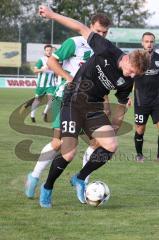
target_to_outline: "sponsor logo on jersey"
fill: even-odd
[[[125,81],[121,76],[117,81],[117,86],[120,86],[124,84],[125,82]]]
[[[159,66],[159,61],[155,61],[155,64],[158,68]]]
[[[157,75],[159,73],[159,69],[150,69],[146,71],[145,74],[146,75]]]
[[[104,61],[104,67],[108,66],[109,65],[111,64],[108,64],[108,60],[106,58]]]
[[[101,82],[106,88],[106,89],[110,90],[115,89],[115,87],[107,77],[104,73],[99,65],[96,65],[96,66],[98,73],[98,78]]]

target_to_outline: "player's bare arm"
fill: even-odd
[[[67,82],[71,82],[73,79],[73,78],[68,72],[64,70],[58,60],[53,56],[52,56],[48,59],[47,63],[48,67],[56,73],[54,74],[58,74],[57,75],[62,77],[62,78],[66,79]]]
[[[54,12],[54,11],[50,9],[47,6],[41,5],[39,7],[39,12],[40,16],[44,17],[45,18],[51,19],[77,32],[82,35],[83,35],[83,37],[87,39],[91,32],[91,31],[88,27],[81,23],[71,18],[67,17],[64,16]]]
[[[40,69],[36,67],[34,67],[34,73],[36,74],[44,72],[48,70],[48,67],[46,66],[42,66]]]

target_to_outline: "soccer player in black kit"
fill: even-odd
[[[87,40],[88,43],[95,53],[79,70],[75,76],[73,82],[67,85],[65,89],[63,104],[61,112],[61,122],[62,140],[61,153],[56,157],[52,163],[47,180],[41,187],[40,198],[40,207],[51,208],[52,195],[54,184],[56,180],[61,174],[73,158],[76,152],[78,141],[78,136],[82,128],[87,135],[87,136],[96,140],[99,145],[92,154],[89,161],[87,163],[78,173],[71,178],[71,184],[75,187],[78,199],[81,203],[85,203],[85,198],[84,194],[85,188],[85,178],[91,173],[106,163],[110,159],[117,148],[117,140],[113,126],[117,124],[117,122],[121,123],[124,115],[129,93],[131,92],[133,85],[133,77],[137,75],[142,75],[148,68],[150,61],[149,54],[142,50],[137,50],[127,55],[126,55],[109,41],[93,32],[85,25],[72,19],[50,11],[44,6],[39,6],[39,14],[44,17],[50,18],[68,27],[84,36]],[[116,123],[111,123],[103,110],[103,97],[108,94],[110,90],[116,90],[115,94],[118,100],[118,103],[116,111],[118,118]]]
[[[142,45],[144,49],[148,52],[151,57],[151,63],[150,67],[143,76],[137,77],[135,83],[135,89],[134,93],[135,93],[134,99],[135,119],[135,130],[136,130],[134,139],[135,143],[136,152],[137,152],[136,160],[139,162],[144,162],[144,158],[142,150],[143,146],[143,138],[146,127],[146,125],[147,121],[150,115],[152,119],[154,124],[156,124],[156,125],[159,130],[159,54],[157,54],[154,50],[155,40],[155,36],[153,33],[149,32],[145,32],[142,37]],[[157,156],[156,155],[158,161],[159,159],[159,135],[158,137],[158,141]]]

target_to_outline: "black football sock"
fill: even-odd
[[[86,177],[91,173],[102,166],[103,165],[112,157],[113,153],[101,147],[98,148],[91,154],[90,159],[77,175],[78,178],[84,180],[85,180]]]
[[[70,162],[68,162],[63,158],[61,154],[57,156],[53,161],[51,165],[47,179],[45,184],[44,185],[45,188],[50,190],[54,188],[53,187],[55,181],[62,173],[69,163]]]
[[[144,141],[143,138],[144,134],[138,134],[136,131],[135,133],[134,140],[135,144],[135,148],[138,155],[139,154],[144,155],[142,154],[143,142]]]

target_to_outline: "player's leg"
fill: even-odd
[[[54,132],[52,141],[46,145],[44,147],[41,152],[38,160],[33,170],[33,171],[28,174],[26,183],[25,188],[25,193],[28,198],[32,198],[34,197],[36,188],[39,181],[39,179],[42,173],[54,159],[56,156],[61,146],[60,135],[60,129],[54,129]]]
[[[42,113],[43,119],[46,123],[48,121],[47,114],[50,108],[51,108],[52,102],[52,96],[51,95],[47,95],[48,100],[44,110]]]
[[[159,105],[157,105],[153,107],[151,114],[152,119],[154,124],[156,124],[158,131],[157,146],[157,157],[156,158],[158,162],[159,160]]]
[[[44,147],[42,150],[38,160],[36,164],[32,173],[32,177],[36,178],[40,178],[40,177],[42,173],[46,168],[53,160],[57,154],[61,146],[60,135],[60,129],[54,129],[54,132],[52,141],[46,145]]]
[[[95,150],[90,157],[90,159],[80,172],[78,175],[79,178],[83,180],[85,180],[85,179],[89,174],[103,165],[109,160],[110,160],[114,152],[116,151],[117,147],[117,140],[115,135],[114,130],[111,125],[105,125],[95,130],[92,135],[99,145]]]
[[[136,152],[137,153],[136,157],[136,161],[139,162],[144,162],[143,150],[144,134],[146,127],[146,125],[139,125],[135,124],[135,131],[134,140]]]
[[[98,146],[99,148],[99,145],[95,139],[91,139],[90,142],[89,146],[86,150],[83,156],[83,166],[85,166],[85,165],[89,160],[91,155]],[[110,105],[108,98],[108,96],[105,96],[104,108],[104,112],[105,112],[107,117],[109,118],[111,114]],[[91,175],[88,175],[85,180],[85,183],[88,184],[90,176]]]
[[[159,122],[155,125],[157,125],[158,131],[158,135],[157,148],[157,161],[159,161]]]
[[[139,162],[143,163],[144,161],[143,149],[144,135],[146,127],[146,125],[149,115],[149,110],[144,109],[143,107],[135,107],[135,132],[134,139],[136,154],[136,161]]]
[[[31,106],[31,112],[30,117],[31,115],[31,120],[34,124],[36,122],[35,117],[36,110],[40,103],[40,100],[38,96],[37,95],[34,99],[34,100]]]
[[[64,135],[61,141],[62,142],[61,147],[61,154],[58,155],[54,160],[51,165],[50,169],[49,174],[45,183],[41,186],[40,197],[40,206],[48,208],[51,207],[51,200],[52,192],[54,185],[54,184],[57,179],[62,173],[69,163],[73,158],[76,152],[77,142],[78,144],[77,137],[80,130],[78,127],[78,124],[73,124],[77,121],[76,120],[73,116],[77,114],[69,114],[70,108],[70,106],[64,106],[62,112],[61,117],[62,115],[62,134]]]
[[[31,106],[33,103],[35,99],[35,97],[27,101],[24,105],[25,109]]]
[[[47,103],[44,110],[42,114],[43,115],[43,119],[46,123],[48,121],[47,116],[47,114],[49,110],[52,106],[53,99],[53,95],[55,91],[56,87],[48,87],[47,89],[46,87],[47,102]]]
[[[32,122],[36,122],[35,118],[35,114],[38,107],[40,103],[41,97],[45,95],[45,88],[43,87],[37,87],[35,91],[35,98],[32,104],[31,109],[31,118]]]
[[[81,199],[84,199],[83,202],[85,201],[84,193],[85,189],[85,181],[86,177],[94,171],[96,170],[106,163],[111,158],[117,147],[117,142],[114,130],[110,124],[109,120],[108,119],[104,113],[96,116],[91,119],[86,120],[85,126],[84,128],[85,134],[86,132],[89,137],[93,137],[95,140],[99,145],[94,151],[91,155],[89,160],[83,168],[75,175],[71,178],[71,182],[76,186],[76,181],[81,186],[79,189],[76,187],[77,196],[80,201],[79,195],[80,197],[81,195]]]
[[[34,197],[36,188],[39,181],[40,176],[45,169],[50,164],[57,154],[58,150],[54,149],[51,142],[44,146],[41,152],[38,160],[33,170],[33,171],[28,174],[27,179],[25,186],[25,193],[28,198],[32,198]]]
[[[99,145],[94,151],[91,155],[89,160],[83,168],[75,175],[71,178],[71,181],[76,188],[77,196],[80,201],[80,202],[84,203],[85,202],[85,198],[84,194],[85,190],[85,180],[91,173],[99,168],[104,165],[107,161],[111,159],[113,154],[116,150],[117,146],[117,142],[113,128],[109,125],[105,125],[95,130],[92,135],[99,144]]]
[[[40,198],[39,203],[40,201],[40,206],[46,208],[50,208],[52,205],[52,195],[54,184],[57,179],[63,172],[69,163],[73,158],[76,152],[77,143],[77,139],[73,137],[66,137],[62,138],[61,152],[54,160],[51,165],[48,176],[46,181],[41,187],[40,194]]]
[[[90,159],[91,154],[92,154],[97,147],[97,142],[93,139],[91,139],[90,142],[90,144],[86,150],[83,156],[83,166],[87,165],[86,164]],[[88,175],[85,180],[85,183],[88,184],[90,176],[91,175]]]
[[[60,137],[61,139],[60,122],[60,118],[61,100],[59,99],[55,99],[53,102],[53,107],[52,105],[53,113],[52,120],[53,118],[52,125],[53,130],[54,128],[53,137],[51,143],[47,144],[42,150],[39,158],[32,172],[28,174],[27,179],[27,181],[25,187],[25,193],[28,198],[33,198],[35,194],[35,190],[39,180],[40,176],[45,169],[52,161],[55,157],[60,148],[61,144]]]

